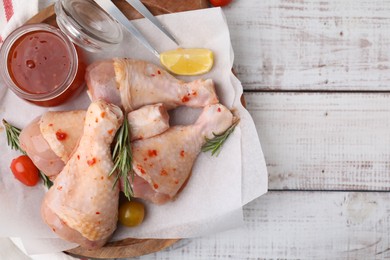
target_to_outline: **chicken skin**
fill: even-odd
[[[128,116],[128,120],[130,128],[131,136],[131,141],[139,139],[146,139],[154,136],[164,132],[169,128],[169,116],[163,104],[159,103],[154,105],[148,105],[136,110],[129,113]]]
[[[46,175],[53,180],[64,167],[70,156],[76,146],[83,131],[83,128],[85,116],[85,111],[79,110],[74,111],[64,112],[47,112],[34,120],[24,128],[21,132],[19,139],[21,147],[27,154],[38,168]]]
[[[85,119],[86,111],[82,110],[76,110],[74,111],[55,111],[47,112],[44,114],[42,116],[39,123],[41,132],[43,137],[48,143],[52,149],[62,160],[65,164],[69,159],[81,136],[83,132],[83,128]]]
[[[133,190],[135,196],[152,202],[158,204],[162,204],[172,199],[177,193],[190,175],[192,167],[205,142],[205,138],[213,138],[213,133],[218,134],[223,132],[232,125],[233,119],[233,115],[227,108],[220,104],[206,106],[194,125],[184,126],[174,126],[170,128],[162,134],[146,139],[139,140],[132,143],[133,161],[133,169],[136,174],[133,181]],[[129,177],[130,182],[132,177]]]
[[[116,176],[107,176],[113,167],[110,146],[117,130],[123,121],[123,115],[121,109],[115,106],[99,100],[92,103],[87,110],[83,133],[76,149],[63,169],[57,177],[53,185],[45,195],[41,209],[43,219],[57,235],[68,241],[76,243],[85,248],[98,248],[104,245],[115,230],[117,223],[119,192],[119,184],[114,185]]]
[[[36,166],[40,170],[47,176],[51,179],[54,179],[63,168],[65,164],[58,155],[57,156],[45,139],[44,139],[40,130],[39,124],[40,118],[38,117],[28,124],[21,132],[19,138],[20,145],[23,151],[27,152],[26,153]]]
[[[22,148],[32,160],[39,169],[52,180],[58,175],[68,161],[76,146],[83,132],[86,111],[82,110],[76,110],[74,111],[55,111],[47,112],[29,123],[22,131],[20,135],[20,143]],[[130,128],[131,140],[147,138],[157,135],[165,131],[169,128],[169,116],[163,104],[160,103],[146,106],[131,112],[127,115]]]
[[[90,96],[93,100],[102,99],[124,108],[127,113],[146,105],[163,103],[168,110],[178,106],[201,107],[219,102],[216,93],[212,79],[202,80],[197,80],[187,83],[177,79],[159,67],[151,63],[139,60],[127,59],[112,59],[93,63],[87,69],[85,78]]]

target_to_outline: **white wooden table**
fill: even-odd
[[[235,70],[244,87],[247,106],[255,121],[264,152],[269,173],[269,193],[245,206],[245,227],[212,236],[194,239],[184,239],[165,251],[141,257],[138,259],[254,259],[385,259],[390,258],[390,157],[390,1],[368,0],[244,0],[234,0],[230,6],[224,9],[229,24],[235,55]]]
[[[255,121],[269,171],[269,193],[246,206],[244,211],[246,226],[242,229],[197,239],[185,239],[165,251],[143,257],[139,259],[243,259],[251,258],[296,259],[390,259],[390,158],[390,1],[366,0],[260,0],[236,0],[224,10],[229,24],[235,55],[235,70],[246,91],[245,96],[248,108]]]

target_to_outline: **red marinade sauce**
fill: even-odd
[[[68,76],[72,61],[65,44],[61,38],[51,32],[41,31],[33,31],[22,36],[12,45],[8,57],[8,70],[11,77],[14,82],[18,87],[27,92],[33,94],[49,93],[63,83]]]

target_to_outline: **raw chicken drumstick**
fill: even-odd
[[[163,103],[169,110],[178,106],[203,107],[210,104],[215,104],[219,102],[215,90],[213,81],[211,79],[203,80],[197,80],[188,83],[178,80],[167,72],[155,65],[141,60],[125,59],[112,59],[93,63],[87,69],[85,77],[89,92],[92,100],[103,99],[109,102],[122,107],[128,112],[150,104]]]
[[[193,165],[205,142],[205,138],[214,138],[213,133],[218,134],[223,132],[233,124],[233,115],[227,108],[220,104],[206,106],[202,113],[194,125],[184,126],[173,126],[163,133],[148,139],[139,140],[132,143],[133,161],[133,168],[135,173],[133,184],[133,189],[135,197],[145,199],[157,204],[163,204],[174,197],[185,182],[189,176]],[[132,177],[129,177],[130,182]]]
[[[58,175],[68,161],[82,134],[85,118],[86,111],[82,110],[76,110],[74,111],[55,111],[47,112],[34,120],[24,128],[21,132],[19,140],[22,148],[32,160],[39,169],[52,180]],[[160,104],[145,106],[128,114],[128,121],[131,128],[131,140],[144,138],[148,138],[161,133],[169,128],[169,116],[164,106]]]
[[[97,248],[103,246],[115,230],[117,223],[119,191],[119,184],[114,186],[115,176],[107,176],[114,166],[111,157],[110,146],[117,130],[123,121],[123,115],[120,108],[102,101],[95,101],[89,106],[86,116],[83,133],[78,146],[50,189],[45,195],[42,205],[41,212],[44,220],[54,232],[67,241],[74,242],[85,248]]]
[[[163,104],[159,103],[154,105],[148,105],[136,110],[129,113],[128,116],[128,120],[130,128],[131,137],[131,141],[139,139],[146,139],[154,136],[164,132],[169,128],[169,116]]]
[[[77,111],[59,112],[47,112],[34,120],[24,128],[21,132],[19,139],[21,147],[27,154],[38,168],[46,175],[53,180],[64,167],[70,156],[76,146],[83,131],[83,127],[85,118],[85,111],[81,110],[75,110]]]

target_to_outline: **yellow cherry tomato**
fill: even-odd
[[[133,227],[137,226],[142,223],[145,213],[145,209],[143,204],[139,202],[135,201],[126,201],[120,205],[119,212],[119,220],[122,225],[129,227]]]

